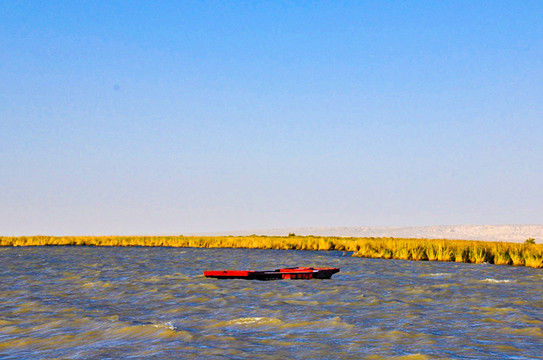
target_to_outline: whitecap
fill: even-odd
[[[174,331],[177,330],[176,326],[170,321],[168,321],[168,322],[156,324],[152,324],[152,326],[158,328],[174,330]]]

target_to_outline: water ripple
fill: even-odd
[[[59,358],[83,359],[94,358],[162,358],[199,357],[212,359],[281,358],[304,359],[401,358],[410,359],[457,358],[500,358],[533,359],[543,358],[543,272],[538,269],[466,264],[367,259],[346,257],[338,252],[225,249],[48,247],[38,248],[4,248],[0,253],[0,358],[12,359]],[[270,269],[297,266],[337,266],[342,270],[330,280],[260,282],[241,280],[224,281],[202,277],[202,271],[210,269]]]

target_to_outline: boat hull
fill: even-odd
[[[339,268],[321,268],[299,267],[293,268],[286,268],[269,271],[236,270],[204,271],[204,276],[212,278],[223,279],[235,279],[258,280],[271,280],[292,279],[299,280],[322,279],[330,279],[333,274],[339,272]]]

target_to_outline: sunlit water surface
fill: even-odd
[[[244,358],[338,359],[404,357],[423,358],[482,358],[543,359],[543,270],[489,265],[362,259],[338,252],[225,249],[53,247],[0,248],[0,359],[69,358],[73,359],[104,358]],[[333,266],[342,268],[331,280],[294,280],[272,281],[220,280],[203,278],[202,271],[213,269],[271,269],[290,266]]]

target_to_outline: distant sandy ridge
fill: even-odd
[[[314,227],[294,228],[272,229],[229,231],[200,234],[197,235],[240,235],[238,236],[255,234],[259,235],[282,236],[292,233],[299,235],[332,236],[345,237],[388,237],[411,238],[447,239],[470,240],[492,241],[505,242],[523,242],[528,238],[535,238],[538,244],[543,243],[543,225],[442,225],[438,226],[418,226],[414,227],[384,226],[334,227]]]

